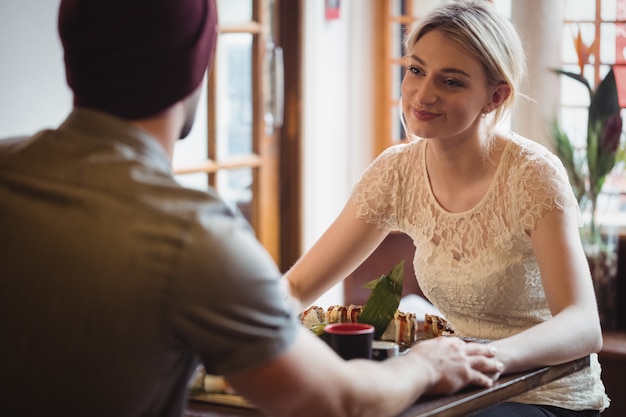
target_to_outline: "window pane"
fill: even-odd
[[[393,44],[392,57],[395,59],[400,59],[410,52],[408,51],[404,51],[403,42],[404,25],[398,24],[392,24],[392,46]],[[392,83],[391,99],[396,100],[400,97],[402,80],[404,75],[404,66],[394,64],[393,66],[391,83]]]
[[[602,0],[601,7],[601,12],[602,20],[616,20],[617,4],[616,0]]]
[[[218,119],[217,140],[217,160],[228,156],[248,154],[252,151],[252,78],[251,74],[252,62],[252,34],[223,34],[220,38],[217,61],[218,65],[216,88],[219,103],[228,103],[228,106],[219,106],[216,110]]]
[[[250,222],[251,217],[252,197],[252,191],[253,173],[252,168],[241,168],[243,169],[223,170],[219,172],[217,180],[217,186],[221,197],[232,207],[241,211]]]
[[[493,0],[496,9],[505,16],[509,18],[511,17],[511,0]]]
[[[601,65],[599,69],[599,73],[601,81],[603,79],[604,79],[610,70],[611,69],[611,65]]]
[[[207,159],[208,154],[207,147],[207,138],[208,120],[202,116],[207,114],[207,98],[206,75],[201,89],[201,94],[196,111],[196,117],[191,131],[187,137],[182,140],[176,141],[173,162],[174,167],[179,168],[185,168],[200,164]]]
[[[176,175],[175,177],[178,182],[182,185],[189,188],[206,191],[209,189],[208,184],[208,179],[206,173],[195,173],[191,174]]]
[[[441,0],[413,0],[413,7],[414,13],[417,17],[425,15],[429,11],[433,8],[437,6],[441,3]]]
[[[397,142],[406,139],[406,133],[404,128],[402,124],[400,109],[400,105],[391,108],[391,121],[392,131],[394,142]]]
[[[615,25],[611,23],[612,24],[602,24],[601,27],[600,60],[601,63],[614,63],[616,60],[615,52],[616,54],[615,45],[616,33],[616,29]]]
[[[585,21],[594,20],[596,15],[595,12],[595,1],[585,0],[587,1],[573,0],[565,0],[563,9],[565,20],[578,20]]]
[[[569,108],[562,108],[560,115],[560,126],[568,135],[571,141],[575,147],[586,147],[586,138],[587,124],[588,110],[586,107],[582,108]]]
[[[218,8],[219,20],[221,25],[226,24],[246,23],[252,20],[252,0],[218,0]]]
[[[569,106],[588,106],[590,101],[589,97],[589,93],[586,87],[580,82],[566,76],[561,76],[562,81],[561,88],[561,102],[565,103]],[[593,67],[588,65],[585,68],[585,76],[591,84],[593,81]],[[578,66],[564,66],[563,69],[570,72],[578,74],[580,71]]]

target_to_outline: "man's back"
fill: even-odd
[[[228,308],[211,298],[223,284],[213,278],[227,276],[228,256],[212,259],[210,245],[219,245],[219,230],[239,230],[238,222],[220,201],[207,194],[181,188],[171,177],[167,156],[157,144],[121,123],[95,112],[78,111],[59,130],[42,133],[16,153],[5,155],[0,144],[0,224],[4,244],[0,255],[2,274],[0,281],[0,337],[4,342],[0,346],[3,404],[0,410],[16,411],[20,405],[26,409],[57,410],[63,414],[118,415],[176,415],[182,408],[184,388],[201,355],[207,361],[220,359],[220,349],[228,350],[206,327],[187,331],[192,320],[211,328],[209,315],[228,315]],[[269,264],[258,263],[258,276],[277,277],[279,273]],[[193,259],[194,252],[202,252],[203,260]],[[215,348],[215,357],[204,353]],[[201,281],[192,271],[204,277]]]

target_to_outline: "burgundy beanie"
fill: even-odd
[[[214,0],[62,0],[59,11],[59,33],[64,49],[67,81],[74,94],[74,105],[104,111],[126,119],[139,119],[155,115],[192,93],[202,81],[206,69],[212,66],[217,36],[217,13]]]

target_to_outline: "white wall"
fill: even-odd
[[[310,0],[304,2],[305,29],[304,34],[304,103],[303,112],[306,116],[304,122],[303,171],[303,204],[304,212],[303,249],[308,249],[337,216],[347,200],[350,190],[371,159],[372,147],[372,64],[371,31],[366,26],[373,20],[369,13],[369,3],[377,0],[342,0],[339,19],[325,21],[324,0]],[[314,303],[323,307],[343,303],[343,285],[339,284]]]
[[[0,5],[0,53],[3,61],[0,67],[0,137],[31,134],[43,128],[55,126],[64,119],[71,107],[71,94],[65,83],[61,47],[56,28],[56,19],[59,0],[1,0]]]

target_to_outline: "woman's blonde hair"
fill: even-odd
[[[504,82],[511,88],[511,94],[495,111],[489,129],[491,133],[510,109],[516,95],[520,95],[518,91],[520,81],[526,74],[526,58],[522,42],[519,35],[511,22],[504,16],[497,12],[491,2],[486,0],[454,0],[437,7],[421,20],[417,21],[406,36],[405,43],[406,51],[411,51],[419,39],[429,32],[437,30],[442,32],[451,39],[455,41],[479,62],[483,65],[489,83],[494,86]]]

